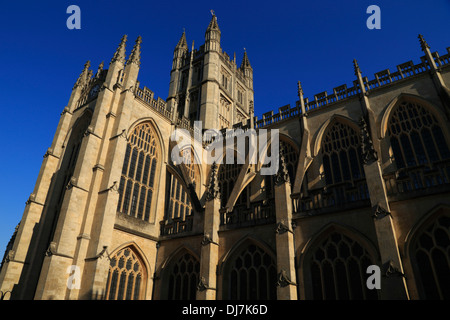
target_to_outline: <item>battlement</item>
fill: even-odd
[[[392,72],[388,69],[383,70],[374,74],[374,79],[370,80],[366,77],[363,77],[364,88],[367,93],[416,76],[431,70],[431,68],[427,61],[426,57],[422,56],[419,63],[415,64],[410,61],[397,65],[396,71]],[[354,97],[361,93],[361,89],[356,79],[350,88],[346,84],[333,88],[333,92],[330,94],[326,91],[314,95],[313,99],[304,98],[304,105],[306,114],[319,108],[323,108]],[[270,111],[262,114],[262,119],[254,118],[255,124],[255,128],[260,128],[271,125],[277,122],[301,115],[302,112],[300,102],[298,100],[295,107],[291,107],[289,104],[279,108],[277,113]],[[436,52],[432,53],[433,59],[439,71],[450,66],[450,46],[445,54],[441,56]]]
[[[154,98],[154,94],[151,90],[144,86],[142,90],[137,84],[135,91],[135,97],[145,104],[158,112],[170,120],[171,118],[172,112],[169,110],[167,110],[167,106],[166,101],[159,97],[156,99]]]

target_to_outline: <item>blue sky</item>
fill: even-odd
[[[444,54],[450,45],[450,0],[416,1],[369,1],[363,0],[327,1],[234,1],[150,1],[82,0],[61,1],[4,1],[0,7],[0,60],[2,64],[0,80],[0,98],[2,138],[0,147],[2,151],[0,170],[0,257],[13,231],[22,216],[26,201],[33,190],[44,155],[52,140],[61,112],[67,103],[73,86],[86,61],[90,59],[94,72],[101,61],[105,61],[106,68],[124,33],[128,35],[128,54],[138,34],[143,38],[139,81],[165,100],[167,96],[173,50],[185,28],[189,47],[194,39],[196,49],[204,42],[204,33],[211,18],[211,8],[215,11],[222,34],[222,48],[232,57],[235,51],[239,64],[246,48],[254,73],[255,105],[256,116],[289,103],[294,106],[297,96],[297,81],[301,81],[306,97],[313,98],[314,94],[332,89],[342,84],[350,85],[355,79],[352,61],[356,58],[364,75],[373,80],[373,73],[389,68],[394,71],[398,64],[411,60],[418,63],[422,54],[417,37],[419,33],[424,35],[432,50]],[[74,4],[81,8],[81,30],[70,30],[66,28],[67,7]],[[381,30],[370,30],[366,27],[367,7],[374,4],[381,8]]]

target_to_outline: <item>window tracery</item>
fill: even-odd
[[[378,299],[376,290],[368,290],[366,283],[366,271],[368,266],[373,264],[373,260],[368,252],[361,244],[345,235],[338,232],[333,232],[314,247],[309,260],[309,269],[312,285],[312,299],[317,300],[347,300]]]
[[[394,108],[387,127],[387,132],[392,150],[393,156],[397,169],[395,176],[391,176],[387,175],[385,179],[388,194],[402,193],[445,184],[450,183],[450,150],[442,129],[437,118],[429,109],[418,103],[410,101],[404,101]]]
[[[416,262],[415,272],[419,281],[420,281],[423,289],[424,298],[429,299],[450,299],[450,215],[441,215],[428,224],[417,236],[412,248],[412,254]]]
[[[110,260],[110,264],[107,281],[106,292],[106,300],[138,300],[143,298],[143,288],[145,288],[145,268],[135,252],[130,247],[126,247],[115,254]]]
[[[273,258],[265,250],[254,244],[249,244],[240,251],[229,263],[229,273],[226,278],[227,294],[227,299],[236,300],[267,300],[276,299],[276,264]]]
[[[119,200],[117,209],[118,211],[143,220],[149,221],[152,203],[155,188],[159,151],[160,153],[156,135],[150,123],[144,123],[137,126],[133,131],[127,144],[119,189]]]

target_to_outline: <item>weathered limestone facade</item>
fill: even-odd
[[[88,61],[74,86],[70,99],[63,111],[52,143],[45,155],[35,187],[27,202],[23,216],[6,250],[0,273],[0,291],[12,299],[278,299],[429,299],[450,298],[450,83],[450,49],[442,56],[432,51],[421,35],[419,40],[424,55],[419,63],[408,62],[399,65],[394,73],[387,69],[369,80],[354,60],[355,80],[351,86],[344,85],[316,95],[309,101],[298,82],[299,99],[294,107],[288,105],[267,113],[260,119],[254,116],[253,71],[246,52],[239,66],[220,47],[221,32],[215,15],[205,31],[205,43],[197,49],[188,47],[184,32],[175,49],[167,100],[155,99],[153,92],[139,84],[141,37],[137,39],[128,57],[126,53],[127,36],[123,37],[106,70],[102,63],[94,73]],[[171,156],[178,146],[170,138],[177,128],[195,136],[194,121],[202,121],[202,135],[206,129],[241,129],[245,132],[278,129],[280,141],[279,172],[274,176],[261,175],[262,163],[253,164],[239,150],[235,150],[235,159],[245,159],[244,163],[207,165],[205,155],[213,139],[206,134],[202,142],[182,149],[178,155],[195,159],[193,165],[175,161]],[[380,266],[380,289],[367,289],[368,265]]]

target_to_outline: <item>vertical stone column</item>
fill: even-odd
[[[360,123],[361,129],[362,155],[366,179],[373,211],[373,218],[381,260],[381,271],[382,275],[381,282],[381,299],[395,299],[397,300],[409,298],[407,290],[406,283],[403,273],[403,268],[401,258],[399,253],[397,240],[388,201],[380,164],[377,158],[377,154],[372,144],[364,117],[362,117]]]
[[[100,187],[90,225],[90,238],[83,273],[83,285],[78,296],[83,299],[90,299],[104,296],[109,265],[109,259],[105,258],[109,253],[113,232],[119,195],[117,189],[120,179],[127,142],[127,131],[132,110],[140,65],[141,44],[142,39],[139,35],[126,64],[123,82],[115,85],[118,102],[113,104],[110,112],[117,114],[108,126],[108,132],[110,136],[104,146],[99,162],[104,164],[104,171],[101,177]]]
[[[292,201],[290,197],[291,189],[288,172],[283,154],[283,149],[280,144],[280,168],[276,176],[275,187],[275,198],[276,220],[277,225],[276,232],[277,271],[278,272],[277,291],[277,296],[278,300],[297,300],[297,294],[295,259],[294,236],[292,228]]]
[[[197,289],[197,300],[216,300],[217,277],[216,273],[217,269],[219,249],[219,242],[218,231],[220,223],[220,215],[219,211],[220,207],[220,197],[219,188],[217,180],[217,166],[214,162],[211,168],[210,181],[206,196],[206,200],[204,222],[204,237],[202,241],[199,283]]]
[[[373,218],[381,260],[381,270],[382,274],[381,283],[381,299],[408,299],[408,294],[405,280],[403,274],[403,268],[394,227],[390,213],[389,204],[386,192],[385,184],[377,154],[380,150],[380,145],[379,141],[373,141],[371,137],[376,137],[376,132],[375,128],[376,124],[374,112],[371,108],[369,98],[369,92],[366,91],[359,66],[356,60],[353,60],[355,73],[361,92],[361,100],[362,116],[360,120],[362,152],[362,160],[373,212]]]

